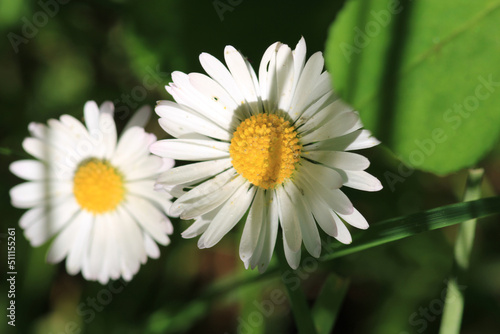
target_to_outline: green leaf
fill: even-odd
[[[398,240],[424,232],[449,226],[473,219],[500,213],[500,196],[473,201],[463,202],[445,206],[413,214],[407,216],[390,219],[371,225],[368,230],[361,231],[357,231],[352,234],[353,243],[346,245],[342,244],[336,241],[326,247],[327,254],[321,257],[322,260],[328,260],[347,255],[379,245]]]
[[[368,1],[348,1],[329,31],[325,54],[326,66],[333,77],[334,87],[342,98],[359,111],[365,127],[370,130],[402,160],[413,167],[441,174],[449,173],[473,165],[491,149],[500,134],[500,68],[497,63],[500,52],[500,38],[496,32],[500,18],[500,0],[457,1],[447,0],[439,1],[427,0],[411,1],[372,0]]]
[[[325,281],[325,282],[312,310],[313,314],[313,320],[318,334],[327,334],[331,333],[345,296],[348,290],[350,282],[349,279],[341,278],[334,274],[330,274]]]

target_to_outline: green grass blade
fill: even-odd
[[[326,280],[312,310],[314,323],[318,334],[328,334],[332,331],[346,293],[347,293],[350,283],[349,279],[342,278],[334,274],[330,274]]]
[[[314,325],[312,315],[300,283],[302,281],[294,270],[290,269],[285,257],[283,249],[281,247],[277,247],[276,251],[279,261],[279,266],[281,270],[281,275],[282,281],[286,288],[290,304],[294,318],[299,334],[315,334],[317,333]]]
[[[457,203],[417,213],[402,217],[394,218],[373,224],[367,231],[356,231],[353,235],[353,240],[351,244],[345,245],[335,242],[325,246],[327,254],[320,258],[324,261],[347,255],[376,246],[408,237],[416,234],[449,226],[469,220],[500,213],[500,196],[473,201]]]
[[[465,280],[464,274],[467,270],[469,266],[469,261],[474,239],[477,219],[472,219],[461,224],[455,244],[454,253],[454,263],[452,273],[448,282],[447,293],[444,307],[442,320],[440,326],[440,334],[458,334],[460,331],[464,306],[464,297],[463,292],[459,287]],[[469,171],[469,176],[464,197],[464,201],[468,201],[477,199],[481,197],[481,183],[484,172],[485,171],[481,169]]]

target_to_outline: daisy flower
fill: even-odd
[[[344,186],[366,191],[376,191],[382,189],[381,182],[363,170],[369,166],[368,158],[348,151],[371,147],[379,143],[367,130],[363,130],[359,115],[337,97],[332,89],[330,75],[323,70],[324,59],[319,51],[306,60],[306,44],[302,37],[294,50],[282,43],[274,43],[265,51],[257,74],[246,59],[233,47],[227,46],[224,51],[225,65],[209,54],[202,53],[199,58],[202,66],[208,74],[173,72],[173,82],[166,88],[176,102],[160,101],[155,110],[160,117],[159,123],[166,132],[177,138],[158,141],[150,146],[151,152],[162,157],[188,161],[201,161],[168,170],[159,177],[156,187],[177,198],[168,212],[184,219],[193,219],[194,223],[181,234],[187,239],[199,235],[198,248],[211,248],[243,218],[245,222],[241,238],[239,254],[246,267],[258,268],[261,273],[267,268],[274,249],[279,226],[282,231],[284,252],[289,265],[295,269],[300,263],[302,241],[311,256],[320,257],[321,242],[317,224],[326,233],[344,243],[351,243],[351,236],[344,223],[363,229],[368,228],[368,223],[339,188]]]
[[[13,207],[30,209],[21,216],[20,223],[26,237],[35,248],[56,235],[47,256],[48,263],[56,263],[66,258],[67,273],[74,275],[81,271],[86,280],[97,280],[104,285],[109,279],[123,278],[128,281],[137,273],[141,263],[146,263],[147,257],[158,258],[160,254],[157,244],[168,245],[172,227],[170,221],[162,212],[172,205],[168,196],[158,197],[154,190],[155,180],[159,174],[173,166],[173,160],[150,155],[148,146],[157,140],[154,135],[145,132],[143,128],[152,113],[148,107],[140,109],[126,126],[121,138],[117,140],[116,126],[113,117],[114,105],[110,102],[104,102],[99,109],[95,102],[89,100],[84,107],[85,126],[71,115],[62,115],[59,120],[50,119],[48,125],[32,123],[28,126],[31,136],[23,141],[24,150],[38,160],[20,160],[11,164],[10,169],[15,175],[28,181],[12,188],[10,194]]]

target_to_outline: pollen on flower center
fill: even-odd
[[[230,147],[230,155],[232,159],[232,164],[236,171],[250,182],[255,185],[265,189],[272,188],[281,183],[291,176],[299,159],[301,149],[295,128],[282,118],[272,114],[263,113],[252,116],[241,123],[233,134]]]
[[[80,164],[74,176],[73,192],[78,203],[82,208],[93,213],[103,213],[115,209],[118,204],[123,200],[125,192],[123,178],[117,170],[106,161],[95,159],[89,159]]]

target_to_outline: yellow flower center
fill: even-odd
[[[291,176],[299,159],[301,149],[295,128],[282,118],[272,114],[263,113],[251,117],[242,122],[233,134],[230,147],[230,155],[232,159],[232,164],[236,171],[250,182],[255,185],[265,189],[272,188],[281,183]]]
[[[93,158],[83,162],[78,168],[74,177],[73,192],[78,203],[82,208],[94,214],[98,214],[113,210],[123,200],[125,192],[123,178],[116,168],[115,168],[106,161]]]

